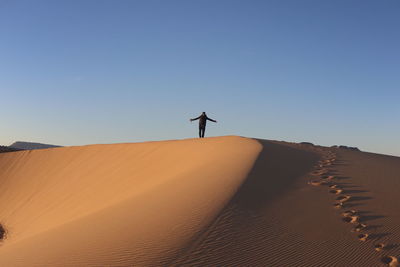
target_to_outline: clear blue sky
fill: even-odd
[[[34,141],[64,145],[73,145],[187,138],[197,136],[197,123],[189,123],[189,118],[197,116],[204,110],[219,124],[208,123],[206,136],[234,135],[291,141],[308,141],[323,145],[344,144],[375,152],[400,155],[400,2],[395,0],[378,1],[326,0],[302,1],[298,0],[252,1],[245,0],[117,1],[34,1],[4,1],[0,2],[0,81],[1,113],[0,144],[9,144],[16,140]]]

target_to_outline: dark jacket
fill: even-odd
[[[203,114],[198,117],[190,120],[193,120],[191,121],[198,120],[199,120],[199,127],[205,127],[206,125],[207,120],[209,120],[213,122],[217,122],[216,121],[210,118],[208,118],[206,114]]]

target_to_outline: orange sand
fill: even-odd
[[[129,144],[97,145],[17,152],[0,154],[0,222],[6,230],[6,236],[0,248],[0,266],[376,266],[395,265],[400,255],[400,217],[398,200],[400,184],[400,158],[342,149],[252,139],[230,136],[226,137]]]
[[[261,147],[256,141],[238,137],[198,139],[192,140],[130,144],[97,145],[61,148],[0,154],[0,220],[7,232],[6,237],[0,249],[0,266],[28,266],[35,265],[55,266],[120,265],[154,266],[164,261],[210,221],[232,196],[250,170]]]

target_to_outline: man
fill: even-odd
[[[209,120],[213,122],[217,123],[217,121],[207,117],[207,116],[205,112],[201,112],[203,113],[198,117],[193,119],[190,119],[190,121],[194,121],[199,119],[199,138],[204,138],[205,131],[206,125],[207,120]]]

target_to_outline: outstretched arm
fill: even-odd
[[[216,123],[217,121],[207,117],[207,120],[209,120]]]
[[[190,119],[190,121],[194,121],[199,119],[201,116],[198,117],[193,119]]]

